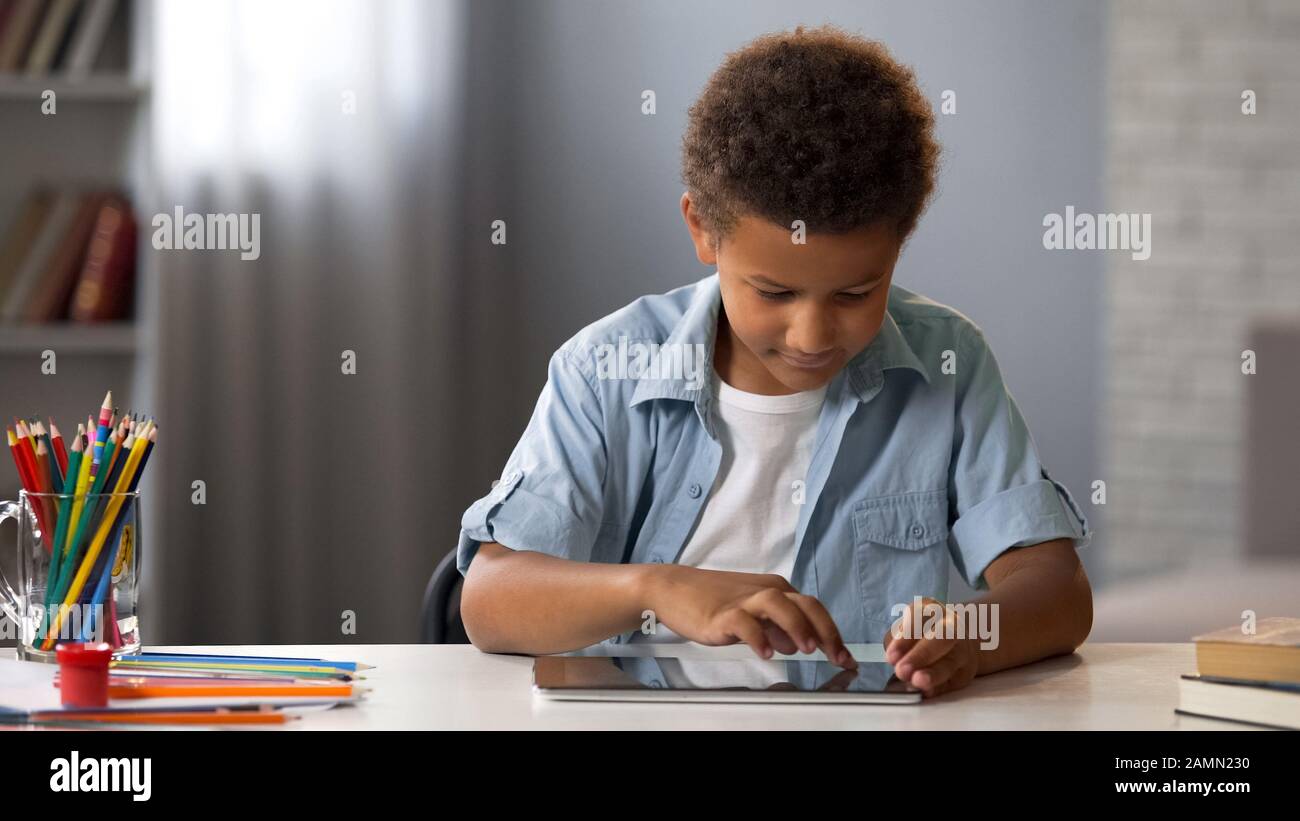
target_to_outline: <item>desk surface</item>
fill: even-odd
[[[469,645],[148,646],[149,651],[197,652],[314,657],[365,662],[377,667],[364,673],[370,691],[363,702],[313,714],[284,726],[300,730],[519,729],[850,729],[859,730],[1000,729],[1140,730],[1207,729],[1249,729],[1246,725],[1175,714],[1180,674],[1195,672],[1193,644],[1101,644],[1085,644],[1076,653],[977,678],[967,688],[916,704],[894,705],[762,705],[548,702],[532,697],[530,657],[486,654]],[[632,645],[621,652],[739,658],[755,658],[744,645],[724,647]],[[881,644],[849,645],[859,661],[882,661]],[[820,652],[800,659],[823,659]]]

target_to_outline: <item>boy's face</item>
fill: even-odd
[[[815,389],[829,382],[848,361],[870,344],[883,324],[892,274],[901,249],[901,239],[886,225],[875,225],[840,235],[808,233],[804,245],[792,242],[793,231],[758,218],[744,217],[717,250],[692,209],[688,193],[682,196],[682,210],[701,262],[718,267],[725,322],[720,322],[714,362],[720,376],[733,387],[754,393],[779,394]]]

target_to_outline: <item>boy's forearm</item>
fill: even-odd
[[[1091,589],[1080,564],[1076,573],[1070,574],[1056,573],[1044,567],[1028,566],[1002,579],[994,589],[971,601],[998,605],[998,643],[995,649],[979,649],[980,639],[974,639],[979,666],[977,675],[981,675],[1070,652],[1083,643],[1091,629],[1092,615]]]
[[[461,610],[467,633],[474,645],[487,652],[541,654],[565,652],[588,646],[641,625],[650,565],[577,562],[531,551],[514,551],[498,544],[483,544],[469,569],[462,593]]]

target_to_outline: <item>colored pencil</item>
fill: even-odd
[[[20,427],[23,438],[27,439],[33,454],[35,453],[36,444],[34,435],[31,430],[31,426],[24,420],[19,419],[17,422]]]
[[[89,486],[92,463],[91,453],[87,452],[89,443],[85,436],[83,427],[79,425],[78,442],[82,455],[77,474],[77,481],[74,487],[74,501],[67,528],[67,540],[64,545],[57,577],[57,582],[47,604],[47,617],[52,606],[62,599],[64,588],[71,578],[72,568],[75,567],[83,534],[86,528],[87,517],[83,515],[87,506],[87,493]]]
[[[21,439],[26,439],[31,446],[17,448],[25,465],[29,481],[26,487],[28,493],[42,494],[47,492],[42,483],[41,472],[36,459],[35,446],[30,444],[34,441],[29,430],[19,419],[16,424],[16,435]],[[31,500],[31,507],[37,518],[42,534],[52,534],[52,530],[47,525],[50,517],[49,500],[45,497],[39,496]],[[47,552],[52,552],[48,535],[44,539]]]
[[[47,651],[53,647],[59,627],[69,618],[69,609],[83,603],[109,606],[109,613],[99,615],[111,629],[110,643],[121,646],[116,621],[113,570],[128,558],[123,536],[132,510],[133,498],[158,437],[158,426],[144,415],[120,414],[112,403],[112,390],[106,392],[97,417],[90,415],[75,435],[64,436],[51,416],[47,423],[36,416],[15,418],[5,437],[43,545],[51,557],[45,585],[45,616],[37,627],[38,646]],[[93,609],[85,632],[88,636],[96,618]],[[277,675],[272,684],[285,687],[285,680]]]
[[[117,514],[122,506],[124,498],[122,495],[135,472],[143,455],[147,441],[142,435],[131,448],[119,480],[113,491],[113,496],[82,562],[64,598],[64,605],[69,606],[76,603],[95,565],[97,559],[107,540]],[[52,634],[56,632],[62,620],[64,609],[60,607],[51,626],[50,634],[45,639],[41,648],[48,651],[53,646],[54,640]]]
[[[104,603],[118,558],[124,529],[133,499],[127,499],[117,517],[109,542],[112,547],[106,554],[106,560],[100,570],[100,574],[91,599],[91,606],[88,617],[83,624],[83,641],[89,640],[94,623],[95,606]],[[127,494],[135,492],[155,443],[158,430],[152,429],[149,433],[140,463],[127,488]],[[109,624],[115,628],[116,618],[109,618]]]
[[[42,437],[37,436],[35,455],[36,475],[40,488],[38,492],[45,494],[55,493],[59,492],[54,484],[47,445]],[[47,548],[51,547],[49,541],[52,532],[44,529],[46,525],[52,525],[55,520],[55,512],[56,504],[54,498],[42,497],[39,502],[44,514],[44,523],[42,527],[42,532]]]
[[[71,515],[74,508],[73,495],[77,489],[74,484],[60,500],[58,519],[54,537],[54,544],[60,546],[52,559],[50,573],[47,582],[45,606],[48,610],[62,570],[62,561],[66,546]],[[75,482],[80,472],[82,457],[82,443],[80,433],[73,445],[73,449],[69,462],[69,475]]]
[[[39,492],[39,484],[33,473],[29,459],[30,455],[28,446],[21,441],[22,437],[11,430],[7,429],[11,453],[15,461],[18,470],[21,486],[30,493]],[[44,505],[38,504],[38,500],[32,499],[32,508],[41,523],[42,533],[46,532],[44,522]],[[47,544],[47,552],[53,552],[51,547]]]
[[[74,565],[78,560],[83,537],[93,521],[99,520],[104,501],[102,497],[104,485],[108,475],[108,471],[101,471],[97,477],[94,472],[96,467],[93,461],[92,452],[83,457],[83,464],[88,467],[90,484],[80,514],[72,540],[72,549],[65,561]],[[64,592],[62,588],[55,592],[60,599]],[[130,447],[131,441],[129,436],[123,447]],[[68,577],[61,574],[61,583]]]
[[[91,475],[95,477],[102,459],[104,446],[108,436],[110,421],[113,413],[112,400],[112,394],[111,390],[107,392],[101,407],[98,424],[95,429],[95,437]]]
[[[36,452],[38,464],[41,470],[44,485],[55,493],[60,492],[61,478],[57,465],[57,461],[53,457],[52,445],[50,438],[43,425],[39,420],[33,420],[32,425],[32,430],[37,446]]]
[[[12,428],[6,427],[9,446],[19,474],[20,483],[24,488],[28,488],[32,486],[32,480],[29,476],[21,448],[27,447],[19,439]]]
[[[335,668],[327,668],[318,672],[309,672],[298,669],[266,668],[252,669],[242,669],[230,667],[183,665],[155,665],[144,663],[134,663],[122,664],[112,661],[109,670],[141,675],[202,676],[218,678],[260,678],[270,680],[327,680],[350,681],[364,678],[353,673]]]
[[[115,699],[130,699],[164,697],[217,697],[240,696],[275,697],[294,696],[350,698],[354,695],[352,684],[302,684],[296,685],[259,683],[251,684],[189,684],[161,685],[149,683],[140,685],[109,683],[109,697]]]
[[[40,479],[47,492],[59,492],[54,480],[55,472],[51,467],[48,449],[44,439],[38,439],[36,457]]]
[[[54,447],[55,456],[60,468],[61,475],[66,477],[68,473],[68,469],[69,455],[63,438],[53,419],[50,418],[51,441]]]
[[[54,723],[62,721],[76,722],[84,721],[124,723],[169,724],[283,724],[292,717],[280,712],[232,712],[222,709],[201,712],[121,711],[99,713],[49,711],[29,714],[35,720]]]
[[[162,661],[136,662],[128,661],[123,658],[112,661],[112,666],[124,668],[145,667],[163,670],[170,669],[197,669],[231,671],[246,671],[290,673],[309,675],[337,675],[341,670],[328,664],[292,664],[221,662],[198,664],[190,662],[168,662]]]
[[[335,661],[316,658],[300,657],[240,656],[205,654],[175,653],[143,652],[123,657],[118,660],[144,660],[188,662],[214,662],[247,663],[260,662],[309,663],[320,666],[333,666],[346,670],[359,670],[374,669],[374,666],[350,661]]]

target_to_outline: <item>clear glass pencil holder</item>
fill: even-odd
[[[17,585],[13,585],[0,562],[0,607],[8,618],[0,623],[0,629],[17,638],[17,658],[55,663],[58,643],[85,641],[109,643],[115,656],[141,651],[138,614],[139,571],[141,554],[140,521],[140,492],[85,494],[30,493],[23,489],[17,502],[0,501],[0,523],[12,518],[17,524]]]

